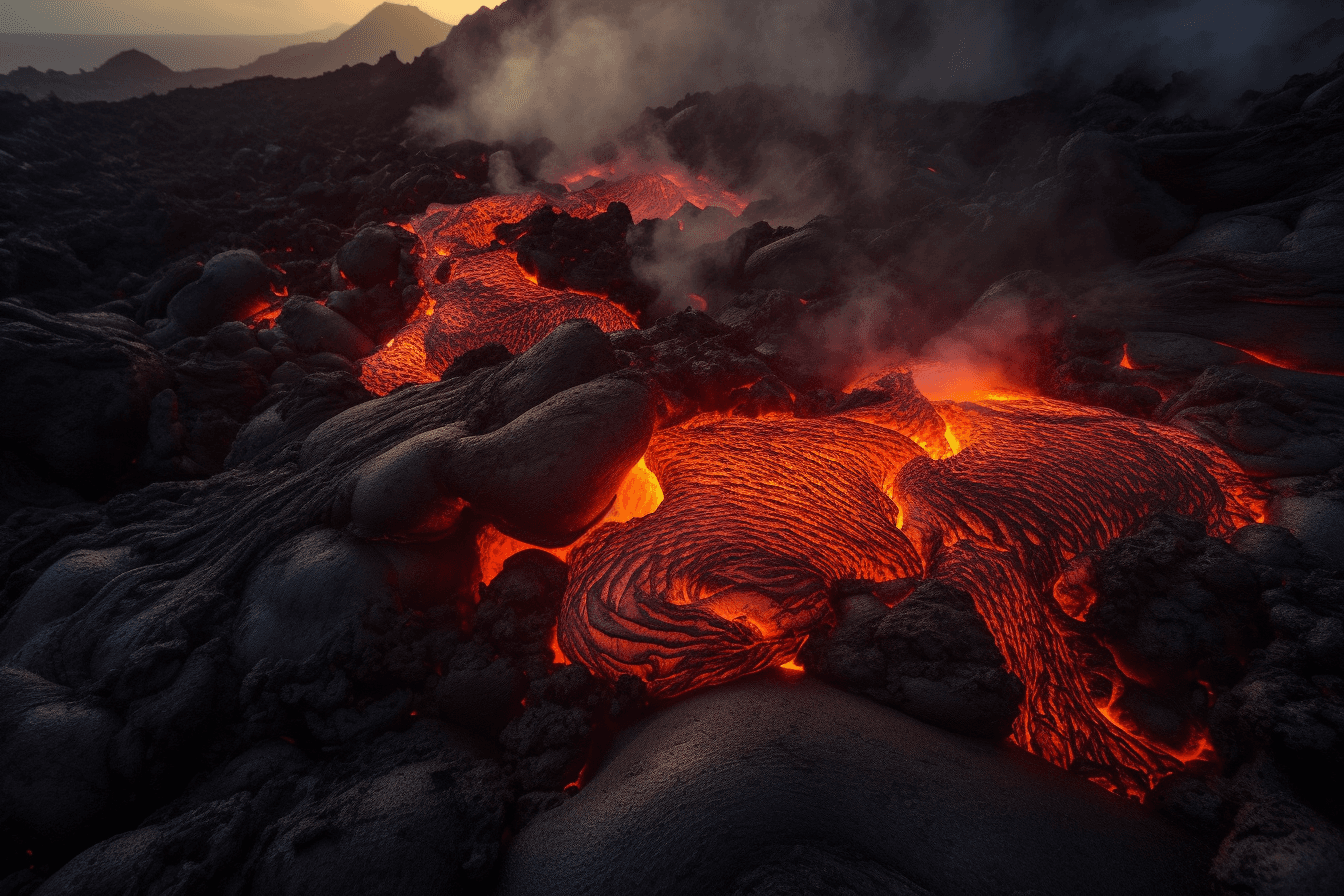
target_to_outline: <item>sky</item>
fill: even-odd
[[[382,0],[173,0],[0,0],[0,33],[4,33],[147,34],[176,33],[187,34],[275,34],[308,32],[336,23],[354,24]],[[412,0],[408,3],[451,25],[482,6],[482,0]],[[487,0],[484,5],[495,7],[500,0]]]

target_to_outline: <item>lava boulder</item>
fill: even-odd
[[[842,600],[837,627],[826,636],[812,636],[800,657],[807,669],[821,678],[942,728],[973,736],[1002,737],[1008,733],[1024,695],[1023,683],[1005,669],[1005,661],[968,593],[935,580],[924,583],[890,609],[875,593],[857,593]]]
[[[275,279],[275,273],[252,250],[233,250],[215,255],[203,268],[199,277],[179,290],[167,305],[168,325],[152,332],[148,339],[161,348],[187,336],[202,336],[214,327],[227,321],[243,319],[265,308],[273,299],[271,287]]]
[[[401,243],[391,227],[380,225],[364,228],[337,253],[336,260],[340,273],[351,283],[358,287],[370,287],[380,284],[387,284],[397,279],[401,261]]]

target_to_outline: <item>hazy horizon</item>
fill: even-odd
[[[19,35],[120,36],[201,36],[242,37],[302,35],[329,28],[333,23],[355,24],[383,0],[302,0],[282,5],[256,0],[198,0],[194,2],[167,0],[0,0],[0,34]],[[400,5],[411,5],[450,25],[480,8],[497,6],[502,0],[411,0]]]

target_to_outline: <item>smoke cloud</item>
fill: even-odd
[[[450,110],[424,110],[418,126],[438,137],[519,140],[545,136],[572,153],[629,125],[644,107],[671,104],[689,92],[718,90],[745,82],[797,86],[832,96],[849,90],[934,99],[994,100],[1042,86],[1094,90],[1125,70],[1164,82],[1174,70],[1203,72],[1205,114],[1245,89],[1274,87],[1291,73],[1319,68],[1344,49],[1344,2],[1337,0],[1014,0],[642,0],[556,0],[505,33],[499,62],[485,71],[457,72],[459,99]]]
[[[794,0],[778,4],[752,0],[740,2],[658,2],[610,3],[558,0],[541,15],[504,34],[502,56],[491,73],[466,86],[458,102],[450,110],[425,113],[420,125],[447,137],[471,136],[480,139],[527,140],[543,135],[569,151],[585,148],[630,122],[647,105],[680,98],[683,94],[746,82],[797,83],[828,93],[869,86],[868,74],[856,21],[829,0]]]
[[[1033,281],[991,283],[1023,267],[1077,272],[1135,256],[1111,243],[1100,200],[1088,193],[1068,208],[1082,228],[1065,227],[1051,217],[1053,192],[1001,213],[962,204],[979,195],[1015,195],[1051,176],[1065,137],[1026,127],[1009,140],[993,130],[958,143],[942,142],[938,113],[900,112],[848,92],[901,99],[994,101],[1040,89],[1078,105],[1121,73],[1158,89],[1184,71],[1161,114],[1191,113],[1231,126],[1246,109],[1236,101],[1246,89],[1276,90],[1290,74],[1320,70],[1344,49],[1344,0],[693,0],[510,0],[499,11],[512,17],[495,54],[489,41],[463,45],[447,57],[456,99],[449,109],[421,109],[414,124],[435,140],[502,140],[518,144],[546,137],[560,149],[538,174],[545,180],[586,168],[576,158],[624,134],[629,152],[599,176],[621,177],[629,166],[675,158],[716,176],[753,206],[746,219],[690,218],[662,225],[634,266],[640,279],[659,290],[649,318],[690,306],[759,337],[762,352],[784,358],[828,386],[899,364],[914,365],[927,392],[941,397],[1027,380],[1037,336],[1052,318],[1037,312],[1051,290]],[[734,248],[726,234],[757,220],[800,228],[815,220],[820,233],[830,220],[845,222],[854,245],[827,245],[817,276],[789,268],[773,280],[754,275],[739,257],[735,275],[716,254]],[[498,190],[518,189],[502,156],[491,170]],[[717,93],[716,100],[668,108],[701,91]],[[644,110],[658,107],[657,126],[636,127]],[[754,90],[749,83],[788,90]]]

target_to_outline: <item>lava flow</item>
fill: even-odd
[[[382,396],[401,384],[434,382],[451,363],[467,351],[489,343],[501,343],[514,354],[528,349],[563,321],[579,318],[590,320],[608,332],[635,327],[635,319],[626,308],[602,296],[543,287],[521,269],[512,253],[495,243],[495,226],[519,221],[546,205],[577,218],[588,218],[604,212],[612,202],[626,203],[634,220],[671,217],[692,197],[663,174],[636,174],[614,183],[601,182],[579,192],[555,196],[536,192],[486,197],[463,205],[434,205],[408,226],[427,246],[417,274],[427,293],[407,325],[364,363],[360,379],[369,390]],[[700,203],[716,199],[740,211],[741,201],[725,191],[712,195],[707,184],[695,180],[691,195]]]
[[[1124,676],[1110,668],[1111,692],[1097,696],[1096,648],[1054,601],[1051,588],[1071,558],[1135,531],[1146,516],[1161,509],[1197,517],[1220,536],[1255,518],[1249,487],[1230,461],[1185,432],[1108,412],[1039,399],[936,405],[961,450],[938,459],[918,443],[930,444],[929,426],[909,405],[928,402],[916,393],[896,396],[890,414],[869,406],[859,414],[817,419],[732,419],[690,424],[656,434],[646,458],[667,496],[656,512],[627,523],[601,527],[574,553],[558,638],[564,654],[609,677],[632,673],[645,680],[654,696],[669,696],[787,662],[810,632],[832,618],[828,592],[841,579],[939,578],[970,592],[1012,670],[1028,691],[1013,737],[1020,745],[1059,765],[1094,773],[1119,789],[1141,793],[1158,777],[1202,753],[1206,742],[1199,731],[1182,744],[1157,744],[1114,709]]]
[[[906,375],[873,380],[889,400],[829,417],[740,419],[705,416],[657,433],[604,523],[556,554],[572,564],[555,651],[608,678],[637,675],[655,697],[667,697],[789,662],[810,634],[834,621],[830,596],[840,581],[938,578],[970,593],[1008,664],[1027,689],[1013,739],[1032,752],[1133,794],[1145,791],[1160,776],[1212,751],[1198,724],[1162,740],[1143,730],[1124,710],[1127,678],[1102,645],[1056,600],[1054,587],[1074,559],[1135,531],[1155,511],[1192,515],[1223,537],[1258,514],[1246,479],[1220,452],[1183,431],[1108,412],[1035,398],[967,391],[955,376],[937,394],[971,401],[930,403]],[[542,287],[495,238],[495,229],[548,205],[576,217],[592,217],[620,200],[637,220],[674,214],[692,193],[704,203],[708,186],[643,174],[556,197],[539,193],[491,197],[460,206],[435,206],[410,226],[427,246],[419,275],[428,293],[410,324],[364,365],[363,381],[375,393],[436,378],[457,356],[492,341],[522,352],[566,319],[587,318],[608,332],[636,325],[632,313],[604,296]],[[486,527],[477,539],[482,576],[490,580],[507,557],[527,546]]]

